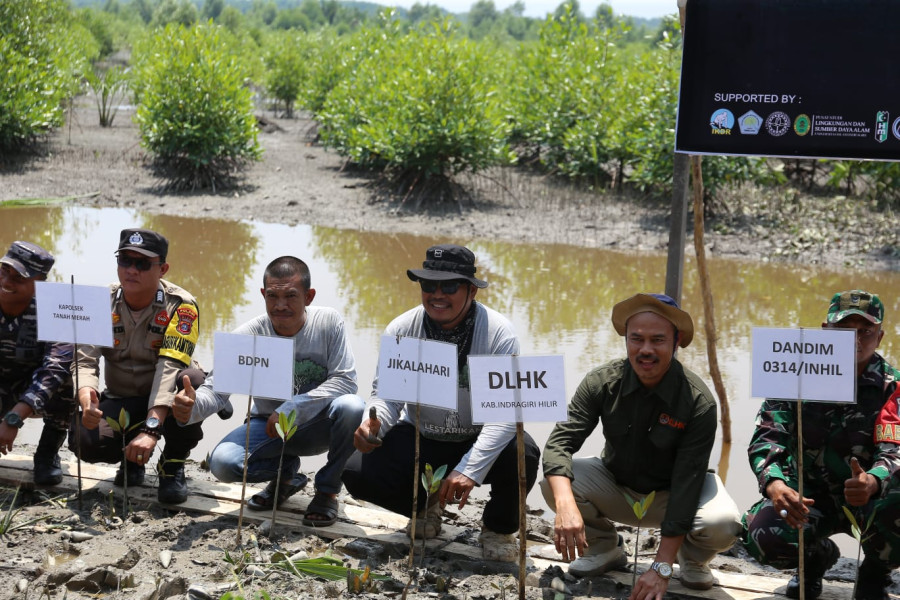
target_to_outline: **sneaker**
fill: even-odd
[[[835,543],[827,537],[813,544],[811,548],[805,551],[805,599],[813,600],[821,595],[823,588],[823,576],[837,561],[840,556],[839,550]],[[800,598],[800,590],[799,575],[795,574],[788,583],[784,594],[789,598],[796,599]]]
[[[483,548],[483,559],[502,562],[517,562],[519,553],[515,534],[503,534],[495,532],[483,527],[480,535],[479,540]]]
[[[173,460],[171,459],[164,462],[161,460],[158,466],[159,481],[158,486],[158,502],[166,504],[179,504],[185,502],[188,496],[187,491],[186,479],[183,460]]]
[[[680,581],[684,587],[695,590],[708,590],[712,588],[715,581],[709,565],[689,560],[683,557],[683,553],[679,550],[677,559],[680,567]]]
[[[624,540],[620,534],[617,545],[614,548],[607,551],[580,557],[570,563],[568,573],[576,577],[588,577],[602,574],[612,569],[624,567],[627,563],[627,556],[624,550]]]
[[[440,533],[442,526],[442,509],[439,502],[435,502],[433,505],[419,511],[416,516],[416,526],[415,539],[427,539],[437,537]],[[406,532],[408,536],[412,537],[411,532],[412,520],[410,520],[406,528]]]
[[[128,461],[127,466],[127,483],[129,487],[138,486],[143,484],[145,476],[145,467]],[[123,486],[124,479],[123,466],[125,462],[124,460],[119,466],[114,479],[114,485],[119,487]]]
[[[890,576],[891,570],[885,565],[876,559],[871,559],[867,556],[863,561],[859,569],[858,580],[856,585],[855,600],[888,600],[889,596],[886,588],[891,585],[892,581]]]

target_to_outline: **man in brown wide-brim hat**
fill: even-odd
[[[613,328],[626,339],[627,358],[614,360],[589,372],[579,386],[568,408],[569,422],[556,424],[544,448],[542,492],[550,507],[555,510],[555,545],[565,561],[570,561],[569,573],[577,577],[593,576],[626,564],[626,555],[613,522],[661,529],[660,543],[650,569],[637,579],[631,598],[661,598],[666,591],[676,559],[681,568],[681,584],[694,589],[709,589],[715,583],[708,564],[716,554],[731,547],[740,528],[740,513],[716,474],[707,471],[717,425],[715,399],[703,381],[675,358],[677,347],[686,347],[693,338],[693,319],[666,295],[641,293],[615,304],[612,313]],[[601,457],[573,458],[600,420],[606,444]],[[634,513],[633,505],[654,494],[642,519]]]

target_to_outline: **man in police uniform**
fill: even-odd
[[[192,368],[192,355],[199,336],[198,308],[195,299],[187,291],[161,278],[170,270],[167,262],[168,242],[160,233],[143,229],[126,229],[121,232],[117,254],[119,284],[111,285],[111,301],[114,347],[79,346],[77,367],[78,400],[83,412],[81,427],[78,431],[81,456],[87,462],[121,463],[115,479],[116,485],[123,485],[125,474],[121,436],[112,430],[105,417],[118,420],[122,408],[129,414],[131,424],[141,425],[125,432],[127,471],[127,485],[141,485],[145,469],[161,437],[166,442],[157,467],[159,478],[158,499],[165,503],[182,503],[188,498],[183,463],[202,437],[201,423],[180,428],[170,413],[177,384],[187,374],[195,385],[202,385],[204,374],[199,368]],[[99,368],[101,355],[105,360],[105,391],[99,395]],[[69,446],[75,451],[79,445],[73,438]]]
[[[38,341],[35,297],[35,282],[44,280],[54,262],[52,255],[40,246],[26,241],[17,241],[12,244],[4,257],[0,259],[0,396],[3,418],[0,424],[0,453],[5,454],[12,451],[14,441],[26,418],[40,415],[44,420],[44,427],[34,458],[34,482],[40,485],[54,485],[61,482],[62,476],[58,451],[65,439],[75,406],[69,371],[74,351],[71,344]]]

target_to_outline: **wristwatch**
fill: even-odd
[[[8,425],[15,428],[19,429],[24,426],[24,421],[21,416],[14,412],[9,412],[3,417],[3,421]]]
[[[148,416],[141,431],[154,437],[158,440],[160,438],[162,433],[160,424],[160,420],[156,417],[152,416]]]
[[[656,571],[659,576],[667,580],[671,577],[673,573],[673,569],[672,565],[666,562],[653,562],[649,568]]]

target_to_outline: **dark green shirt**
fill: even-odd
[[[585,376],[568,407],[568,422],[555,425],[543,452],[544,476],[562,475],[572,479],[572,455],[579,450],[600,421],[605,441],[602,459],[619,484],[641,493],[668,489],[670,496],[660,533],[665,536],[679,536],[691,531],[717,428],[717,410],[713,395],[701,379],[674,359],[662,380],[654,389],[648,390],[642,385],[627,359],[618,359],[593,370]]]

